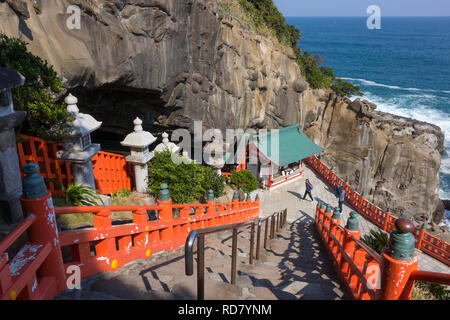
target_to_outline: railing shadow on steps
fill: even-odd
[[[185,245],[185,273],[189,276],[193,275],[194,271],[194,243],[197,239],[197,300],[204,300],[205,296],[205,275],[204,271],[205,267],[205,235],[212,234],[228,230],[233,230],[232,241],[231,284],[236,284],[237,270],[237,250],[238,242],[237,240],[238,230],[250,227],[251,230],[249,260],[249,264],[252,265],[254,261],[255,241],[255,228],[256,230],[256,246],[255,259],[259,260],[260,256],[262,224],[265,223],[263,248],[267,249],[268,240],[275,238],[276,233],[280,231],[285,226],[287,219],[287,209],[262,218],[254,219],[248,222],[195,230],[191,231],[188,236]]]

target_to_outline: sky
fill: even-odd
[[[274,0],[274,2],[284,16],[370,16],[366,12],[368,7],[372,5],[377,5],[380,7],[382,16],[450,16],[450,0]]]

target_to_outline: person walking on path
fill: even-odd
[[[304,195],[303,200],[305,200],[307,193],[311,199],[311,201],[315,201],[314,200],[312,196],[311,192],[313,188],[312,184],[309,181],[309,179],[306,179],[306,190]]]
[[[342,212],[342,206],[345,201],[345,190],[342,186],[339,191],[339,207],[341,214]]]

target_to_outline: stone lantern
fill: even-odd
[[[227,149],[227,145],[217,141],[216,136],[221,134],[220,129],[218,133],[217,131],[213,137],[212,142],[208,143],[203,149],[203,154],[205,163],[212,168],[216,170],[219,175],[221,174],[221,170],[225,165],[225,161],[223,156]]]
[[[20,222],[23,218],[20,196],[22,195],[22,186],[18,155],[17,155],[15,131],[15,127],[22,123],[26,116],[26,111],[14,111],[12,96],[12,89],[19,87],[24,85],[25,79],[20,73],[12,69],[0,68],[0,224],[3,219],[7,223],[15,223]]]
[[[65,142],[64,150],[57,152],[57,156],[60,160],[71,162],[73,170],[74,180],[75,183],[95,189],[95,182],[92,165],[92,158],[97,154],[100,149],[100,144],[92,144],[91,139],[91,133],[99,128],[102,123],[97,121],[91,116],[87,114],[80,113],[77,105],[78,99],[70,94],[66,98],[67,110],[74,119],[70,124],[69,134]]]
[[[134,121],[134,132],[130,133],[121,144],[122,145],[131,148],[131,154],[126,158],[127,162],[134,163],[135,173],[136,191],[140,193],[147,193],[148,175],[148,162],[154,157],[154,153],[149,151],[149,146],[157,140],[151,133],[142,130],[142,120],[137,117]]]
[[[162,134],[163,142],[156,146],[154,150],[154,152],[160,152],[169,151],[172,153],[177,153],[181,151],[181,147],[178,147],[176,144],[169,141],[169,135],[165,132]]]

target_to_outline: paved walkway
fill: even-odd
[[[268,215],[276,211],[288,208],[288,222],[292,222],[300,217],[307,215],[314,219],[315,215],[315,209],[318,199],[334,207],[339,205],[333,191],[322,178],[306,165],[303,177],[271,191],[257,191],[252,194],[254,196],[257,192],[261,200],[262,216]],[[419,269],[435,272],[450,273],[450,267],[422,252],[419,250],[415,250],[419,256]],[[361,236],[369,234],[371,229],[378,229],[380,228],[362,216],[360,216],[359,220],[361,231]],[[312,192],[315,202],[310,201],[309,196],[304,200],[302,200],[305,190],[305,179],[308,178],[314,187]],[[346,204],[343,206],[342,219],[342,224],[346,223],[353,208]]]

